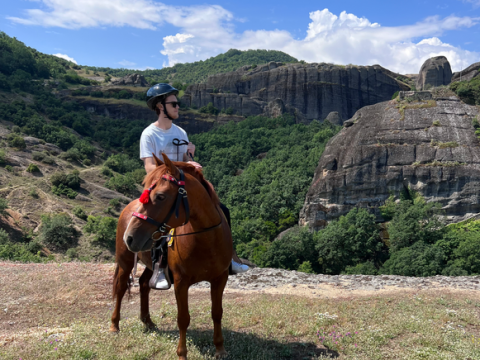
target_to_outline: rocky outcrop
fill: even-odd
[[[322,63],[302,64],[286,64],[271,62],[262,66],[255,67],[245,66],[234,72],[210,76],[206,83],[190,85],[187,89],[182,99],[190,107],[202,107],[211,102],[219,109],[233,108],[238,115],[246,116],[263,114],[272,116],[287,112],[294,114],[298,122],[309,122],[315,119],[322,121],[333,111],[338,112],[341,119],[349,119],[359,108],[390,99],[397,90],[410,90],[406,85],[396,80],[397,75],[378,65],[370,66],[340,66]]]
[[[442,56],[436,56],[438,57],[433,57],[425,61],[420,70],[419,75],[416,81],[416,90],[427,90],[434,87],[450,84],[452,77],[452,71],[449,63],[446,57]]]
[[[393,100],[362,108],[347,123],[351,124],[329,141],[316,169],[312,184],[307,194],[304,206],[300,214],[299,223],[318,230],[328,222],[346,213],[354,207],[368,208],[382,221],[379,208],[392,193],[398,196],[403,189],[408,188],[416,190],[427,200],[441,203],[449,221],[458,222],[480,212],[480,141],[476,136],[472,121],[480,112],[477,107],[464,104],[452,94],[433,94],[431,100],[418,101],[400,94],[405,100]]]
[[[471,65],[465,69],[459,72],[455,72],[452,77],[452,82],[459,81],[468,81],[474,78],[475,77],[480,76],[480,62],[478,62]]]
[[[334,111],[336,112],[333,112],[329,113],[326,119],[327,120],[331,123],[337,125],[342,125],[343,123],[343,122],[338,112]]]
[[[114,86],[125,86],[144,87],[148,87],[149,85],[143,75],[137,74],[130,74],[122,78],[114,80],[112,80],[110,84]]]

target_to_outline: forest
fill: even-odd
[[[378,224],[375,217],[365,209],[357,208],[319,231],[312,232],[298,226],[298,216],[319,159],[327,143],[341,128],[321,119],[307,124],[296,124],[292,117],[286,115],[273,119],[260,116],[249,117],[238,123],[231,122],[205,133],[189,136],[196,145],[196,160],[203,165],[206,178],[214,185],[222,201],[231,210],[233,239],[238,254],[260,266],[328,274],[391,274],[416,276],[480,274],[480,221],[469,221],[446,226],[439,204],[429,203],[413,191],[406,191],[397,199],[392,195],[381,209],[385,223]],[[140,134],[149,123],[140,121],[116,120],[105,117],[94,117],[74,101],[62,101],[54,92],[73,85],[89,85],[90,80],[77,76],[75,64],[30,49],[17,40],[0,32],[0,89],[2,96],[0,103],[0,119],[13,123],[12,131],[5,141],[9,146],[21,149],[25,147],[24,136],[32,136],[63,149],[62,158],[74,163],[92,164],[98,146],[104,150],[99,156],[102,171],[108,178],[106,186],[131,197],[136,197],[136,184],[140,184],[145,173],[138,158]],[[27,233],[21,243],[13,243],[0,228],[0,259],[29,261],[48,261],[53,258],[38,255],[43,246],[74,259],[80,233],[73,227],[71,218],[63,214],[44,214],[38,234]],[[79,207],[72,213],[87,222],[81,231],[85,234],[94,234],[96,242],[113,251],[117,215],[113,212],[104,216],[89,216]],[[185,82],[201,81],[212,70],[215,62],[223,64],[221,69],[238,66],[247,52],[231,51],[206,61]],[[75,198],[80,182],[79,173],[74,171],[69,174],[57,174],[50,179],[53,195]],[[450,86],[466,102],[480,104],[478,81],[474,79],[469,82],[455,83]],[[8,200],[0,198],[0,221],[7,216]],[[0,149],[0,165],[10,172],[5,163],[5,152]],[[268,53],[259,52],[252,61],[263,61]],[[34,154],[41,161],[49,161],[48,155]],[[111,207],[119,207],[118,199]],[[280,58],[274,61],[295,61]]]
[[[129,74],[136,73],[142,74],[150,83],[154,84],[162,82],[174,82],[180,84],[189,84],[205,82],[209,75],[234,71],[245,65],[250,65],[254,67],[258,65],[267,63],[271,61],[287,63],[293,63],[298,62],[298,60],[280,51],[270,50],[251,50],[243,51],[231,49],[225,53],[210,58],[204,61],[200,61],[191,63],[180,63],[173,66],[160,69],[149,70],[115,69],[103,67],[99,67],[85,66],[86,69],[97,72],[104,72],[110,75],[121,77]]]

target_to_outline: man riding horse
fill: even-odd
[[[162,153],[166,154],[170,160],[177,161],[185,161],[193,165],[197,168],[201,168],[201,165],[193,160],[195,149],[195,145],[188,141],[188,137],[185,131],[181,128],[172,122],[178,118],[179,103],[177,99],[178,90],[168,84],[162,83],[152,86],[147,93],[147,104],[150,109],[155,111],[158,116],[157,120],[146,128],[142,133],[140,141],[140,157],[143,161],[147,174],[156,168],[155,160],[153,154],[162,160]],[[170,285],[163,270],[159,271],[156,282],[155,288],[160,290],[169,289]],[[232,259],[231,267],[233,275],[247,271],[250,267]],[[220,205],[231,229],[231,223],[229,210],[222,204]],[[234,256],[239,260],[234,253]]]

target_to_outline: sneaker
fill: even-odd
[[[245,272],[249,270],[249,268],[247,265],[241,264],[232,260],[232,272],[233,274],[237,274]]]

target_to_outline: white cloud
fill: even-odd
[[[137,64],[136,63],[125,60],[123,60],[117,63],[125,67],[132,67]]]
[[[69,57],[69,56],[65,54],[58,53],[56,54],[51,54],[53,55],[66,60],[69,61],[73,62],[73,63],[77,64],[77,61],[71,57]]]
[[[27,10],[25,18],[8,18],[14,22],[29,25],[72,28],[115,26],[129,26],[137,28],[155,30],[165,22],[179,29],[177,33],[163,37],[163,48],[159,51],[168,57],[168,67],[180,62],[189,62],[203,60],[233,48],[244,50],[251,49],[281,50],[297,58],[310,62],[330,62],[340,64],[351,64],[366,65],[379,64],[391,70],[404,73],[417,73],[423,62],[431,56],[446,55],[455,71],[480,60],[480,53],[470,52],[443,42],[439,39],[443,33],[461,28],[469,28],[477,25],[480,18],[450,16],[445,18],[434,16],[414,24],[392,27],[384,27],[377,23],[344,11],[337,16],[327,9],[310,12],[310,24],[305,24],[306,34],[302,39],[285,30],[248,30],[241,33],[235,32],[234,21],[238,21],[231,12],[218,5],[190,6],[172,6],[150,0],[78,0],[71,2],[60,0],[41,0],[48,10],[33,9]],[[479,3],[480,0],[471,0],[472,3]]]

